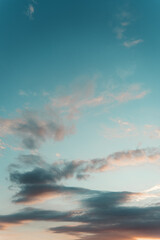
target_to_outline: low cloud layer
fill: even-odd
[[[142,193],[122,192],[105,192],[99,191],[99,192],[91,194],[87,197],[88,196],[83,195],[79,203],[79,207],[75,210],[71,211],[63,211],[47,210],[31,208],[26,208],[16,213],[8,214],[4,215],[0,215],[0,225],[2,230],[11,225],[16,224],[23,224],[26,222],[40,221],[61,222],[66,222],[66,225],[47,229],[54,233],[75,235],[75,236],[82,240],[97,239],[105,240],[104,239],[116,240],[114,239],[130,239],[134,240],[137,238],[143,237],[158,238],[160,235],[160,231],[159,227],[160,221],[160,209],[159,205],[155,205],[139,207],[135,206],[133,200],[135,196],[138,196]],[[77,224],[75,225],[67,224],[71,222]],[[128,205],[131,201],[132,205]]]
[[[158,238],[160,235],[159,225],[160,223],[159,219],[160,215],[160,206],[136,207],[134,205],[130,206],[125,205],[133,198],[134,194],[130,192],[101,192],[97,196],[91,197],[82,201],[82,205],[84,206],[85,210],[80,213],[76,220],[82,224],[75,226],[64,226],[52,228],[50,230],[57,233],[65,233],[79,235],[83,236],[79,239],[109,239],[113,240],[118,239],[134,239],[142,237],[152,237]],[[84,236],[85,232],[87,234],[91,234],[91,236]]]

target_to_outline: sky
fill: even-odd
[[[0,77],[1,81],[0,94],[0,210],[0,240],[60,240],[64,239],[69,240],[144,240],[160,239],[160,125],[159,96],[160,82],[160,50],[159,46],[160,38],[159,30],[160,24],[160,0],[154,0],[44,0],[0,0]]]

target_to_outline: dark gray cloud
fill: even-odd
[[[63,179],[67,179],[73,177],[77,178],[78,179],[84,179],[89,176],[89,174],[93,172],[97,172],[101,171],[103,167],[108,167],[108,164],[106,158],[102,159],[84,160],[74,160],[68,161],[64,160],[60,160],[56,162],[53,162],[53,164],[50,164],[44,161],[41,156],[37,155],[30,154],[28,155],[20,155],[18,159],[20,161],[16,164],[12,164],[9,166],[10,176],[11,181],[16,183],[23,184],[28,184],[28,183],[32,184],[45,183],[49,182],[51,183],[59,181]],[[25,167],[25,172],[24,169],[24,165]]]
[[[18,187],[18,191],[13,198],[13,202],[20,203],[24,203],[38,201],[43,201],[47,198],[54,197],[61,194],[78,194],[91,192],[89,190],[81,188],[71,187],[66,187],[61,184],[61,181],[68,178],[75,177],[80,180],[80,175],[81,173],[81,178],[85,178],[87,174],[87,171],[90,171],[90,168],[93,170],[93,166],[91,165],[95,162],[90,162],[91,168],[88,162],[84,161],[63,161],[57,162],[50,164],[44,161],[39,155],[29,155],[21,155],[19,158],[19,164],[14,164],[10,165],[9,169],[10,175],[10,180],[12,183],[12,185]],[[96,162],[95,169],[97,169],[98,164]]]
[[[85,179],[89,177],[93,173],[109,170],[117,166],[132,164],[136,164],[148,161],[150,162],[159,160],[159,153],[156,149],[147,150],[143,149],[141,150],[134,150],[126,152],[120,152],[110,155],[106,158],[95,159],[87,160],[74,160],[70,161],[60,160],[51,164],[44,161],[41,156],[35,155],[21,155],[19,158],[19,164],[10,165],[9,169],[10,171],[10,178],[11,182],[19,188],[18,192],[14,197],[14,202],[31,202],[39,198],[38,195],[40,196],[45,195],[45,183],[46,185],[46,194],[53,192],[53,196],[55,195],[54,186],[56,187],[62,183],[62,181],[71,178],[75,178],[79,180]],[[40,191],[40,185],[42,186]]]
[[[149,238],[160,238],[160,206],[149,206],[139,207],[132,205],[127,205],[137,193],[127,192],[100,192],[95,192],[89,196],[83,195],[80,203],[80,207],[76,210],[63,212],[61,211],[46,210],[31,208],[26,208],[16,213],[8,214],[4,215],[0,215],[0,223],[1,229],[5,228],[10,224],[22,224],[26,221],[41,221],[66,222],[66,226],[54,227],[47,230],[55,233],[63,234],[62,233],[75,235],[79,237],[79,239],[89,240],[93,239],[108,240],[125,239],[134,240],[139,237],[140,238],[148,237]],[[71,225],[67,223],[72,222],[76,223],[76,225]]]
[[[39,184],[37,185],[29,184],[27,185],[22,185],[20,191],[14,195],[13,200],[13,202],[18,203],[33,203],[38,201],[39,202],[43,201],[51,197],[52,198],[56,197],[60,195],[68,195],[66,194],[73,195],[88,195],[96,193],[98,191],[94,191],[83,188],[73,187],[65,186],[61,185],[47,184]]]
[[[160,207],[158,206],[139,207],[131,206],[127,206],[126,203],[131,200],[135,193],[125,192],[102,192],[97,194],[97,196],[90,197],[86,199],[82,200],[82,204],[86,209],[78,216],[73,220],[76,222],[84,223],[79,225],[73,226],[65,226],[49,228],[51,229],[49,230],[57,233],[65,233],[78,235],[82,234],[81,239],[89,240],[94,239],[110,240],[123,239],[135,239],[138,237],[153,237],[157,238],[160,237],[160,230],[159,226],[160,222]],[[92,236],[88,236],[89,233]]]
[[[70,212],[66,212],[66,213],[58,211],[44,210],[32,208],[26,208],[16,213],[5,215],[0,215],[0,223],[3,229],[3,225],[6,226],[4,225],[8,223],[11,224],[20,224],[27,220],[30,221],[56,221],[60,220],[61,221],[64,217],[64,219],[69,220],[71,216],[71,214]]]

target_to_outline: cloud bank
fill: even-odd
[[[13,197],[13,202],[18,203],[33,203],[38,201],[44,201],[49,198],[53,198],[65,194],[86,193],[86,191],[82,188],[69,187],[62,184],[64,180],[74,178],[78,180],[84,180],[91,176],[91,174],[96,173],[108,171],[121,167],[138,165],[147,163],[152,164],[159,164],[160,160],[160,149],[153,148],[151,149],[140,149],[118,152],[112,154],[105,158],[94,159],[88,160],[75,160],[69,161],[59,160],[50,164],[44,161],[40,156],[36,155],[21,155],[19,158],[19,164],[14,164],[10,165],[9,170],[10,176],[10,180],[14,186],[15,186],[19,189]]]

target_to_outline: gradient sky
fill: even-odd
[[[63,240],[145,240],[160,239],[160,129],[159,93],[160,85],[160,50],[159,46],[160,38],[159,30],[160,26],[160,0],[154,0],[14,0],[0,0],[0,75],[1,79],[0,96],[0,157],[1,163],[0,174],[1,178],[0,185],[1,196],[0,201],[1,210],[0,215],[0,239],[7,240]]]

